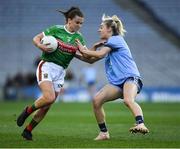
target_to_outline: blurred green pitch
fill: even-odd
[[[133,148],[159,148],[157,147],[166,148],[174,148],[172,147],[180,148],[180,103],[170,103],[172,104],[164,103],[141,103],[144,113],[146,125],[150,129],[150,133],[147,135],[143,135],[131,134],[128,132],[129,128],[134,124],[134,120],[131,114],[127,108],[123,103],[107,103],[105,106],[106,115],[109,129],[111,135],[111,139],[107,141],[93,141],[93,139],[98,133],[98,128],[92,111],[92,107],[90,103],[64,103],[60,102],[53,105],[47,116],[41,123],[33,132],[33,137],[34,141],[26,141],[22,139],[20,135],[24,127],[22,128],[17,127],[15,121],[16,117],[26,105],[31,103],[23,102],[0,102],[0,148],[8,147],[9,148],[14,147],[18,148],[22,147],[26,148],[30,147],[37,148],[83,148],[126,148],[124,147]],[[29,118],[26,122],[26,125],[30,120]]]

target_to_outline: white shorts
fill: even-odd
[[[37,68],[36,73],[37,80],[38,84],[39,84],[44,81],[51,81],[54,87],[54,89],[56,92],[60,92],[61,89],[64,83],[64,79],[66,72],[65,74],[65,69],[62,67],[54,63],[50,62],[40,61],[40,62]]]

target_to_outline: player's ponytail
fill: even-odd
[[[124,36],[124,35],[126,31],[124,28],[122,21],[115,15],[112,16],[113,21],[117,24],[117,29],[120,35]]]
[[[70,9],[66,11],[60,10],[56,10],[61,13],[65,16],[66,20],[67,23],[68,19],[68,18],[73,19],[75,16],[84,17],[83,13],[81,11],[78,7],[74,7],[74,6],[70,8]]]
[[[102,18],[102,21],[108,26],[106,27],[111,27],[112,29],[113,35],[116,35],[121,34],[119,35],[124,36],[124,34],[126,31],[124,28],[124,27],[121,20],[115,15],[111,16],[113,17],[107,16],[104,14]]]

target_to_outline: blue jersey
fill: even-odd
[[[123,37],[119,35],[115,36],[110,37],[104,45],[110,48],[111,48],[111,50],[106,57],[105,62],[106,75],[108,79],[108,80],[111,84],[118,85],[122,84],[128,77],[140,77],[140,74],[136,65],[136,64],[133,59],[129,48]]]

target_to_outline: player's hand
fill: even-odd
[[[85,49],[85,48],[77,38],[76,40],[75,40],[78,47],[79,51],[83,53]]]
[[[79,53],[85,58],[90,58],[90,56],[88,56],[85,52],[88,50],[86,46],[83,46],[79,40],[77,39],[76,38],[76,43],[78,47]]]
[[[40,43],[37,45],[39,49],[40,49],[44,52],[50,53],[50,51],[51,53],[53,49],[46,47],[50,44],[42,44]]]
[[[83,56],[81,52],[80,54],[80,51],[76,51],[76,54],[80,56]]]

